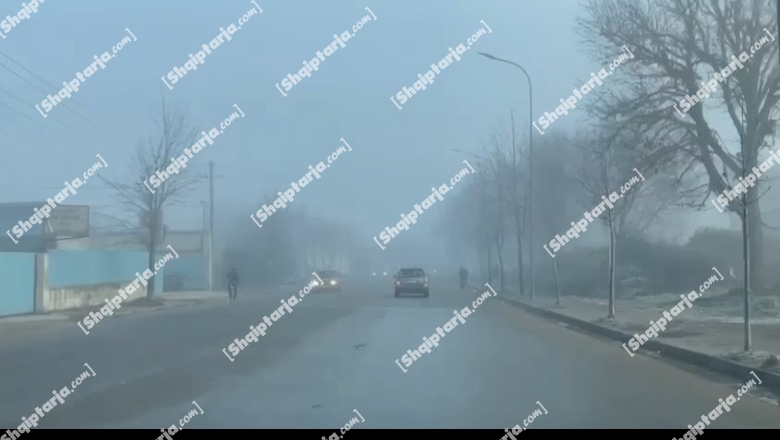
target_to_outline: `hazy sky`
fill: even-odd
[[[129,165],[138,142],[156,134],[153,123],[163,97],[186,114],[190,122],[207,131],[231,113],[236,103],[246,114],[187,164],[206,173],[208,160],[216,161],[216,172],[224,176],[216,185],[217,216],[253,214],[263,191],[275,195],[339,147],[342,136],[354,148],[297,195],[294,205],[351,223],[368,240],[409,210],[463,167],[462,160],[468,157],[451,149],[475,150],[515,109],[517,121],[527,121],[528,96],[525,80],[518,69],[477,56],[477,50],[514,60],[526,68],[534,81],[535,120],[604,66],[588,58],[575,31],[575,15],[582,12],[575,0],[465,2],[461,1],[318,2],[256,0],[264,12],[253,18],[170,90],[159,79],[211,40],[253,6],[249,1],[211,2],[202,1],[64,2],[48,0],[0,41],[0,50],[55,86],[69,80],[126,35],[126,27],[139,39],[126,45],[109,63],[81,85],[69,104],[93,123],[88,123],[59,104],[44,119],[33,106],[62,87],[45,86],[1,55],[0,62],[37,84],[45,94],[0,67],[3,101],[31,119],[1,107],[5,148],[2,184],[6,202],[41,200],[51,196],[94,163],[99,152],[110,166],[98,173],[131,179]],[[398,110],[389,99],[448,54],[448,48],[463,43],[482,26],[483,19],[493,32],[481,37],[463,57],[438,75],[427,90],[419,92]],[[274,86],[322,49],[367,14],[366,6],[377,16],[320,65],[319,69],[283,96]],[[189,207],[166,211],[166,221],[173,229],[197,229],[201,224],[200,201],[208,198],[207,182],[192,190]],[[113,195],[97,180],[90,180],[67,203],[92,205],[95,212],[116,212]],[[583,114],[577,111],[555,122],[555,129],[571,128]],[[18,12],[21,4],[4,1],[0,16]],[[433,216],[407,233],[424,234],[434,221]],[[22,103],[8,96],[6,90],[22,99]]]

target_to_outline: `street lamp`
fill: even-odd
[[[531,283],[530,296],[533,300],[535,293],[534,258],[534,247],[533,243],[534,235],[533,229],[534,225],[533,206],[533,138],[533,132],[532,128],[533,118],[533,102],[532,85],[530,77],[525,69],[517,63],[490,55],[479,51],[478,54],[495,61],[503,62],[514,66],[520,69],[527,79],[529,90],[529,184],[529,241],[529,250]]]

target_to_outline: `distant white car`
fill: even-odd
[[[317,272],[324,283],[320,284],[315,281],[316,285],[315,290],[324,291],[340,291],[341,289],[342,274],[340,272],[332,270],[325,270]]]

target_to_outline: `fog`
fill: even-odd
[[[78,376],[89,357],[104,388],[89,391],[47,422],[49,427],[165,427],[195,399],[205,408],[192,422],[199,428],[332,428],[357,415],[371,428],[511,427],[540,407],[538,427],[684,427],[736,382],[744,383],[756,373],[780,384],[780,346],[772,336],[780,323],[780,215],[777,128],[780,79],[776,3],[762,1],[689,0],[401,1],[379,3],[294,1],[186,2],[37,2],[28,5],[5,4],[0,23],[0,111],[5,142],[0,222],[8,230],[0,251],[0,295],[1,350],[41,374],[56,333],[72,361],[49,370],[53,388]],[[663,342],[741,365],[707,380],[645,356],[637,359],[628,339],[692,290],[707,297],[645,348],[659,353]],[[577,383],[610,384],[597,399],[612,403],[633,394],[651,400],[680,383],[700,381],[695,405],[660,407],[645,419],[627,415],[633,403],[604,415],[570,406],[589,392],[549,383],[565,373],[559,365],[581,361],[583,346],[600,358],[578,366]],[[314,295],[295,317],[247,347],[257,363],[218,352],[290,297],[301,293],[323,271],[338,271],[334,295]],[[497,294],[455,338],[398,377],[391,360],[484,292]],[[114,356],[142,359],[190,331],[199,336],[176,349],[175,358],[132,373],[91,352],[114,345],[120,334],[134,334],[136,342]],[[770,414],[778,399],[767,385],[721,427],[778,426]],[[132,316],[91,329],[73,330],[136,277],[143,285],[122,312]],[[430,381],[432,395],[450,402],[439,410],[421,392],[406,409],[373,402],[359,389],[364,384],[385,403],[418,381]],[[9,427],[45,396],[14,402],[9,390],[0,400]],[[424,293],[398,275],[401,268],[423,268],[425,297],[402,302],[399,293]],[[171,398],[151,398],[149,408],[126,409],[143,398],[127,392],[126,383],[141,391],[164,387]],[[447,384],[465,382],[474,370],[496,375],[457,395]],[[625,334],[619,344],[581,335],[549,321],[557,319],[591,334]],[[524,352],[543,360],[538,370],[524,366],[520,381],[511,371]],[[254,386],[286,396],[280,404],[240,391]],[[169,252],[177,254],[164,272],[155,265],[152,279],[139,275]],[[0,387],[23,378],[16,365],[0,371]],[[647,379],[635,388],[616,385],[634,371]],[[512,346],[493,374],[488,358]],[[198,382],[182,370],[200,365],[204,380]],[[236,306],[228,302],[228,284],[240,286]],[[312,393],[287,370],[310,377]],[[333,386],[345,391],[338,399],[323,404]],[[238,406],[267,411],[256,420]],[[217,331],[195,324],[213,316]],[[109,394],[119,402],[115,408],[100,407]],[[525,403],[509,404],[522,389]],[[716,273],[712,289],[699,288]],[[178,323],[169,334],[162,320]],[[233,268],[241,281],[227,278]]]

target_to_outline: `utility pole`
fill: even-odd
[[[209,201],[208,226],[204,225],[203,230],[208,235],[207,246],[207,280],[209,290],[213,290],[214,285],[213,280],[213,273],[214,275],[213,264],[214,261],[213,256],[214,242],[213,237],[215,228],[214,227],[214,179],[219,179],[225,177],[222,175],[214,175],[214,169],[215,163],[212,161],[209,162],[209,175],[201,174],[194,176],[197,181],[208,179],[209,183]],[[206,215],[204,211],[204,224],[206,219]],[[202,202],[205,206],[205,202]]]
[[[533,123],[533,96],[530,76],[523,70],[528,80],[529,92],[529,181],[529,242],[530,278],[530,297],[533,301],[535,297],[534,244],[534,194],[533,185],[534,179],[533,166],[534,160],[533,151],[533,131],[531,127]]]
[[[213,172],[214,168],[214,162],[210,160],[209,165],[209,222],[208,245],[208,277],[209,291],[213,290],[213,244],[214,224],[214,176]]]

